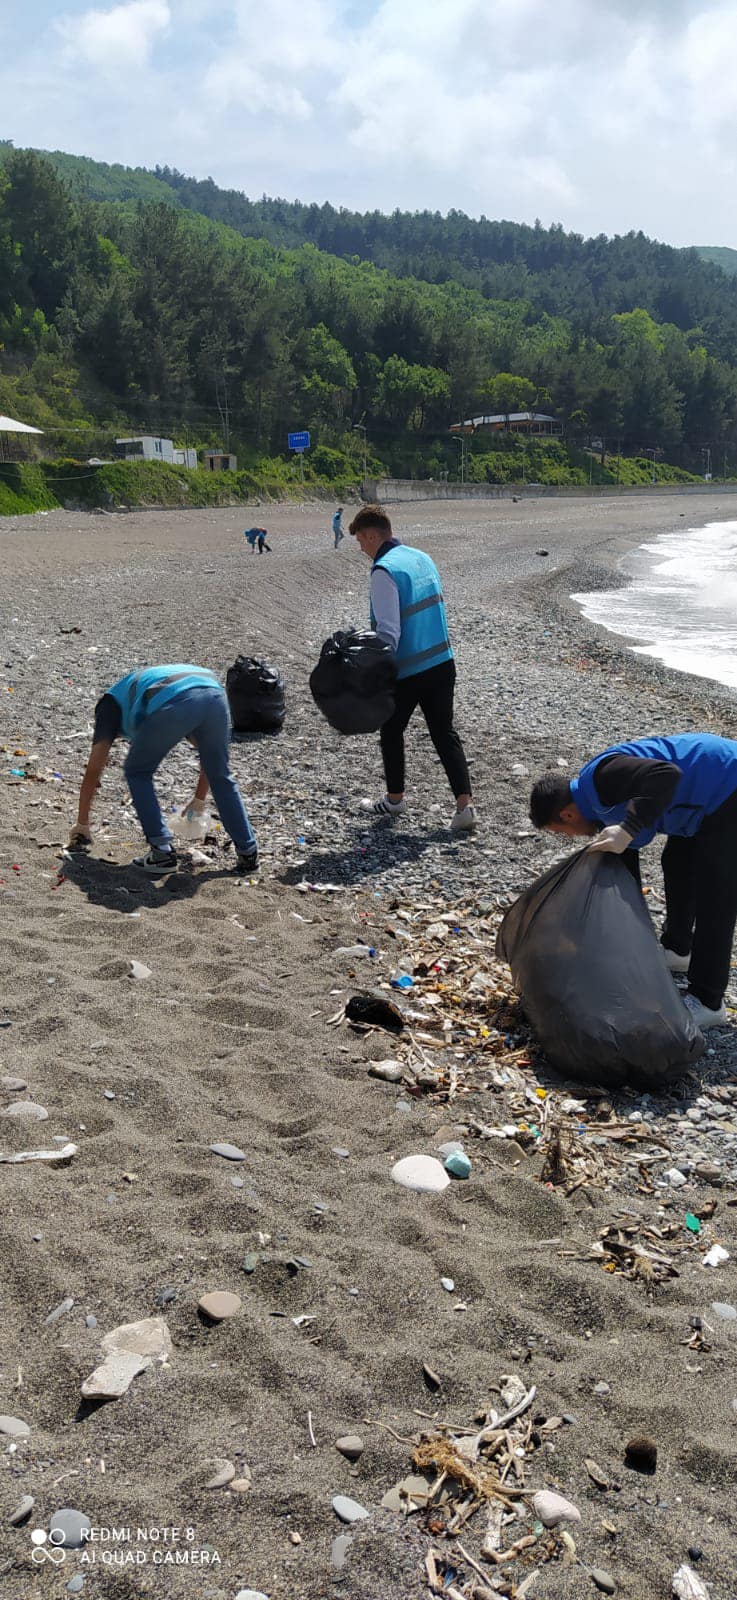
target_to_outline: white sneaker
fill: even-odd
[[[690,965],[690,954],[685,955],[681,955],[663,945],[661,947],[669,970],[674,973],[687,973]]]
[[[688,993],[684,997],[684,1003],[691,1014],[696,1025],[702,1032],[713,1027],[725,1026],[728,1021],[726,1008],[723,1001],[718,1009],[707,1008],[695,995]]]
[[[474,831],[477,825],[477,814],[473,804],[469,804],[461,810],[456,810],[450,822],[450,831],[454,834]]]
[[[407,808],[407,804],[404,798],[397,802],[391,801],[387,795],[375,802],[366,802],[366,808],[373,814],[379,816],[398,816],[406,812]]]

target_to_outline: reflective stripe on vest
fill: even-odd
[[[168,703],[191,688],[206,688],[224,693],[218,679],[208,670],[190,664],[181,663],[143,669],[128,674],[106,691],[117,701],[121,711],[121,731],[124,737],[130,738],[146,717],[164,708]]]
[[[607,808],[599,799],[595,784],[596,769],[606,756],[625,755],[674,764],[681,768],[681,777],[669,806],[650,828],[644,829],[632,839],[632,848],[641,849],[659,833],[692,838],[707,817],[717,810],[737,789],[737,742],[707,734],[681,734],[621,743],[604,751],[587,764],[570,783],[571,797],[584,817],[610,825],[621,823],[626,816],[628,801]]]
[[[439,574],[431,558],[424,553],[399,544],[389,550],[373,566],[386,569],[396,584],[399,598],[401,633],[396,653],[398,676],[402,679],[453,658],[453,652],[449,640],[445,610]]]

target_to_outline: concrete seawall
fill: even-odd
[[[568,498],[573,499],[643,497],[655,494],[693,496],[737,494],[737,482],[700,484],[664,484],[633,486],[602,485],[580,486],[466,484],[420,480],[398,480],[383,478],[364,482],[363,491],[366,501],[381,503],[478,500],[502,500],[538,498]]]

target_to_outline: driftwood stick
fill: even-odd
[[[466,1550],[460,1542],[458,1542],[458,1549],[460,1554],[467,1563],[482,1580],[486,1581],[487,1575],[481,1567],[475,1560]]]
[[[364,1424],[371,1426],[377,1426],[390,1433],[397,1441],[407,1445],[416,1446],[416,1439],[409,1438],[398,1433],[389,1425],[377,1419],[373,1419],[369,1417],[363,1417]]]
[[[519,1403],[498,1419],[496,1426],[500,1429],[506,1429],[510,1423],[520,1416],[527,1410],[534,1400],[537,1391],[534,1384]]]

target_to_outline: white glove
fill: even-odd
[[[193,799],[183,810],[183,816],[187,822],[192,822],[202,817],[205,812],[205,800]]]
[[[632,837],[624,827],[617,825],[613,825],[603,829],[588,848],[592,852],[604,852],[620,854],[627,850],[632,844]]]

